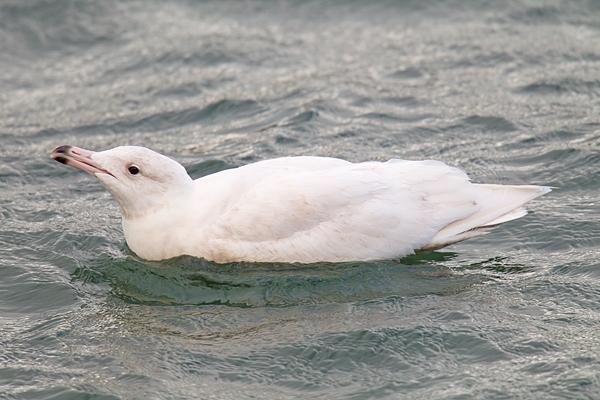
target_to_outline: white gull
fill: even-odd
[[[460,170],[437,161],[417,161],[391,160],[385,163],[375,162],[351,163],[340,159],[320,157],[287,157],[259,162],[192,180],[182,165],[167,157],[143,147],[125,146],[95,153],[72,146],[59,146],[50,154],[55,160],[93,174],[117,200],[121,209],[124,234],[129,247],[140,257],[150,260],[161,260],[183,255],[195,256],[219,263],[239,261],[312,263],[323,261],[333,262],[396,259],[419,252],[430,251],[486,233],[500,224],[523,216],[527,213],[522,204],[550,191],[550,187],[475,184]]]

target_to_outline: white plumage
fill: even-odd
[[[464,172],[436,161],[402,161],[352,163],[338,159],[319,157],[290,157],[264,161],[216,173],[193,181],[179,163],[146,148],[127,146],[100,152],[92,152],[70,146],[60,146],[52,152],[53,159],[94,174],[119,202],[123,216],[123,227],[128,246],[141,257],[152,261],[183,255],[190,255],[221,263],[237,261],[312,263],[322,261],[335,262],[400,258],[418,252],[432,250],[486,233],[499,224],[525,215],[524,203],[550,191],[549,187],[472,184]]]

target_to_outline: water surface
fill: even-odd
[[[600,8],[596,2],[480,1],[423,2],[229,1],[5,1],[0,6],[0,372],[0,395],[11,399],[365,398],[600,398],[600,235],[598,199],[600,180]],[[390,262],[300,265],[239,263],[220,265],[188,257],[158,262],[141,261],[125,244],[117,204],[93,177],[51,161],[49,151],[64,143],[99,151],[119,145],[144,145],[180,161],[194,177],[278,156],[321,155],[353,160],[436,159],[464,169],[477,183],[542,184],[560,188],[530,204],[531,214],[489,234],[431,254]]]

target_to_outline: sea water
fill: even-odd
[[[258,1],[152,1],[4,0],[0,5],[0,396],[12,399],[267,399],[600,398],[600,172],[600,5],[593,1]],[[64,143],[98,151],[121,145],[143,145],[180,161],[194,178],[261,160],[294,155],[330,156],[349,160],[436,159],[465,170],[474,182],[549,185],[558,189],[530,203],[530,214],[484,236],[429,254],[392,261],[310,265],[237,263],[222,265],[188,257],[156,262],[146,262],[127,249],[116,202],[93,177],[50,160],[49,151]]]

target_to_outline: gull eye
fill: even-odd
[[[134,165],[133,165],[129,167],[128,168],[129,173],[133,175],[137,175],[140,171],[138,167]]]

